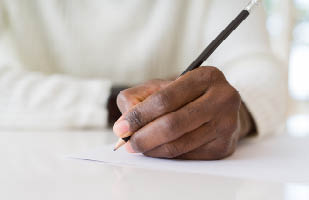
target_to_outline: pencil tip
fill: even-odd
[[[125,141],[121,139],[120,138],[114,148],[114,151],[118,150],[121,146],[125,144]]]
[[[113,150],[114,151],[116,151],[115,147]]]

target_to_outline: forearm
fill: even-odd
[[[100,128],[106,126],[107,116],[107,110],[103,108],[106,103],[109,92],[110,82],[105,80],[80,79],[65,75],[46,75],[42,73],[33,72],[21,69],[16,67],[0,65],[0,109],[3,113],[0,117],[0,128],[11,129],[44,129],[83,128]]]

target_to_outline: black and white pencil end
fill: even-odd
[[[251,10],[254,10],[261,2],[261,0],[251,0],[248,4],[245,9],[246,10],[250,13],[253,11]]]

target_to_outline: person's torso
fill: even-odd
[[[15,48],[22,63],[31,70],[41,71],[47,73],[61,73],[84,77],[108,78],[117,83],[135,83],[152,78],[165,78],[181,72],[194,59],[205,44],[205,36],[202,28],[206,21],[206,16],[209,0],[195,0],[191,1],[181,0],[157,0],[153,1],[133,0],[129,1],[121,0],[96,0],[86,1],[78,0],[44,1],[36,0],[26,1],[8,0],[4,2],[10,31]]]

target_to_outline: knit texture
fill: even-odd
[[[239,12],[246,4],[248,0],[167,0],[145,1],[140,0],[120,1],[113,0],[71,1],[33,1],[1,0],[0,6],[0,129],[55,129],[78,128],[97,128],[106,126],[107,122],[106,104],[112,84],[133,85],[154,78],[168,78],[178,76],[205,47]],[[257,9],[248,18],[218,49],[205,64],[216,66],[223,71],[230,82],[239,92],[254,118],[261,136],[271,132],[284,121],[287,82],[285,68],[274,59],[269,46],[263,9]]]

